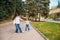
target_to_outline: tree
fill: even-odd
[[[25,4],[26,2],[25,6],[26,4],[25,9],[27,13],[26,14],[28,18],[31,16],[32,12],[32,7],[34,3],[33,4],[34,0],[26,0]]]
[[[60,0],[58,0],[58,4],[57,8],[60,8]]]
[[[7,19],[10,17],[12,17],[10,16],[14,13],[12,13],[13,9],[13,4],[8,0],[0,0],[0,21]]]
[[[0,21],[7,19],[11,19],[9,18],[16,13],[21,14],[22,10],[21,12],[22,6],[22,0],[0,0]],[[17,7],[16,8],[16,6],[17,6]]]
[[[49,4],[49,0],[26,0],[26,4],[25,9],[28,10],[28,15],[30,16],[35,15],[36,18],[39,12],[39,22],[40,20],[40,16],[44,16],[46,18],[48,14],[49,10],[49,6],[48,8]]]
[[[37,9],[37,14],[39,14],[39,22],[40,20],[40,16],[42,16],[46,18],[49,12],[49,0],[35,0],[35,2],[34,2]]]
[[[40,20],[40,16],[42,16],[47,17],[49,10],[49,6],[48,8],[49,4],[49,0],[27,0],[24,2],[21,0],[1,0],[0,3],[0,10],[1,8],[0,12],[1,11],[0,13],[1,17],[0,15],[0,20],[3,19],[9,18],[10,17],[16,13],[20,14],[18,15],[23,15],[27,14],[28,17],[35,17],[36,20],[38,14],[39,12],[39,22]]]
[[[49,2],[51,1],[48,0],[46,0],[42,2],[44,7],[43,8],[43,16],[46,18],[48,16],[49,10]]]

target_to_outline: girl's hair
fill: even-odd
[[[13,18],[14,21],[15,17],[17,17],[18,15],[18,14],[16,12]]]

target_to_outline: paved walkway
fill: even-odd
[[[11,23],[7,25],[5,25],[5,26],[0,28],[0,40],[46,40],[34,29],[31,25],[30,28],[32,28],[28,31],[25,31],[25,23],[23,22],[21,22],[21,26],[23,30],[23,33],[15,33],[15,26]]]
[[[41,21],[52,22],[56,23],[60,23],[60,21],[56,21],[51,19],[41,19]]]

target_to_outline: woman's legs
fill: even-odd
[[[16,31],[14,32],[18,33],[18,28],[17,24],[15,24],[16,28]]]
[[[20,24],[15,24],[16,28],[16,33],[18,33],[18,28],[22,34],[22,29],[20,28]]]
[[[22,33],[22,30],[19,23],[18,26],[18,27],[21,33]]]

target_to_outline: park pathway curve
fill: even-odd
[[[12,23],[8,23],[5,25],[3,26],[5,27],[1,27],[0,30],[0,40],[46,40],[33,28],[30,24],[30,30],[29,31],[25,31],[25,23],[23,22],[21,22],[21,27],[23,31],[23,33],[15,33],[15,27]]]

